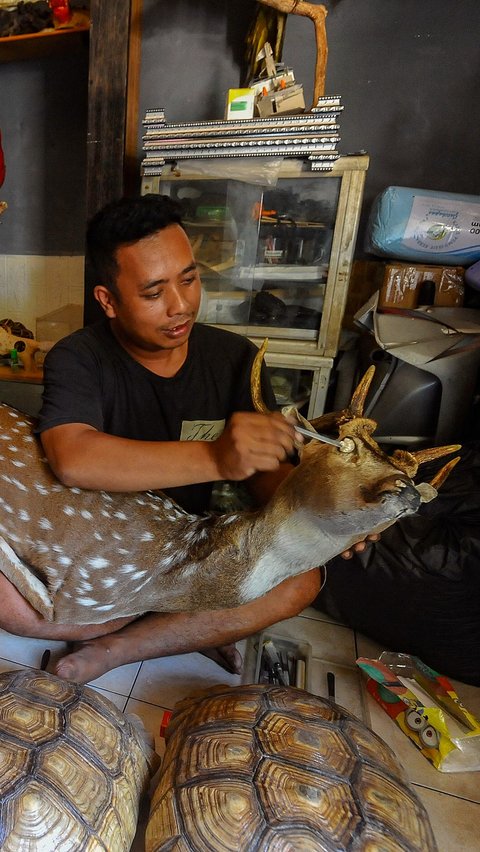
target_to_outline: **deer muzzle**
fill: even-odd
[[[422,503],[429,502],[437,496],[437,490],[427,483],[421,483],[417,485],[412,482],[399,477],[390,477],[377,484],[376,489],[376,494],[365,495],[367,502],[377,502],[385,506],[389,504],[396,504],[399,516],[416,512]]]

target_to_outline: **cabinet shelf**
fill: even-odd
[[[328,173],[313,172],[303,160],[283,162],[274,187],[217,175],[213,167],[208,175],[195,173],[195,162],[177,166],[175,173],[142,178],[142,193],[156,192],[168,195],[184,205],[184,225],[201,272],[203,288],[199,320],[247,336],[258,344],[268,336],[267,365],[280,371],[277,381],[283,398],[297,398],[305,404],[305,384],[308,379],[308,417],[315,417],[323,412],[331,369],[338,350],[368,161],[368,156],[340,157]],[[208,210],[212,212],[211,219],[202,215]]]
[[[0,37],[0,63],[34,59],[50,56],[71,49],[74,44],[82,42],[89,31],[90,25],[87,16],[78,14],[79,18],[74,17],[71,25],[48,29],[35,33],[4,37]]]

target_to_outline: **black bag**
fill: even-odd
[[[327,583],[315,603],[316,607],[381,644],[386,649],[415,655],[440,673],[466,683],[480,685],[480,441],[468,443],[460,453],[461,459],[440,490],[438,498],[421,507],[417,514],[402,519],[382,534],[381,540],[350,560],[337,557],[328,564]],[[421,467],[421,481],[428,481],[444,463],[444,459]]]

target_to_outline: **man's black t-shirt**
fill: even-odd
[[[221,434],[226,421],[234,411],[253,411],[250,389],[250,369],[257,350],[249,340],[239,335],[206,325],[195,324],[191,333],[186,361],[176,375],[170,378],[159,377],[134,360],[118,343],[111,330],[107,319],[88,326],[59,341],[48,354],[45,361],[45,388],[38,428],[38,433],[66,423],[86,423],[98,430],[116,436],[146,441],[213,440]],[[208,508],[212,484],[206,483],[164,490],[188,511],[199,514]],[[275,409],[275,399],[264,368],[262,379],[263,398],[270,409]]]

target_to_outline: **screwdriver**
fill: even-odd
[[[318,440],[324,443],[339,447],[342,447],[342,443],[341,441],[319,433],[310,431],[305,428],[295,425],[295,430],[304,436],[313,439]]]

